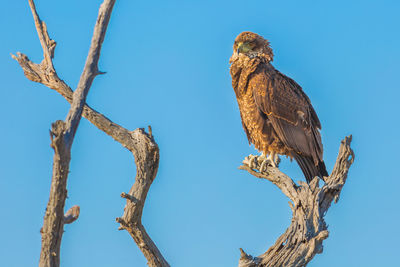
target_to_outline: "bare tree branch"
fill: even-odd
[[[145,230],[141,222],[142,213],[147,194],[156,176],[159,162],[159,148],[152,135],[151,127],[149,125],[149,135],[142,129],[138,129],[130,131],[115,123],[85,104],[82,115],[98,128],[113,138],[134,154],[137,170],[135,182],[128,194],[124,193],[120,196],[128,200],[122,217],[117,219],[121,226],[119,229],[124,229],[128,231],[141,250],[148,261],[148,266],[170,266],[160,252]],[[29,80],[41,83],[61,94],[70,104],[75,97],[73,91],[64,81],[60,79],[55,71],[49,71],[44,60],[41,64],[32,63],[27,56],[21,53],[17,53],[17,56],[12,55],[13,58],[18,61],[23,70],[25,75]],[[50,40],[44,26],[44,30],[37,30],[43,33],[43,40]],[[52,49],[50,54],[54,53],[55,42],[51,40]],[[37,25],[45,25],[37,16]],[[95,69],[99,75],[96,62]],[[45,43],[51,43],[46,41]],[[65,217],[68,217],[66,213]]]
[[[29,0],[29,3],[34,20],[37,31],[39,38],[43,51],[44,54],[43,65],[47,66],[49,72],[55,72],[55,71],[52,60],[54,53],[55,46],[56,44],[54,40],[51,40],[48,34],[46,24],[42,21],[40,19],[36,10],[36,8],[33,0]]]
[[[52,124],[51,137],[51,145],[55,152],[53,162],[53,173],[49,200],[44,218],[44,223],[41,230],[42,236],[42,245],[39,266],[44,267],[53,267],[59,266],[60,260],[60,248],[62,237],[64,230],[64,223],[71,223],[78,218],[80,209],[79,206],[75,206],[64,215],[64,210],[65,200],[67,196],[67,179],[69,171],[69,165],[71,156],[70,152],[73,141],[81,116],[88,92],[94,78],[98,73],[97,65],[100,54],[101,47],[115,0],[105,0],[99,9],[99,13],[94,32],[91,45],[84,69],[79,82],[78,87],[74,95],[70,110],[65,121],[57,121]],[[57,77],[52,60],[56,43],[49,37],[46,25],[39,17],[33,0],[29,0],[29,4],[34,18],[35,24],[44,54],[44,58],[40,65],[32,63],[29,67],[29,62],[23,63],[20,58],[13,56],[24,67],[28,67],[27,71],[23,70],[28,77],[29,70],[36,69],[44,75],[44,80],[51,80],[48,78]],[[37,79],[34,74],[30,79]]]
[[[65,142],[68,147],[70,147],[76,132],[77,127],[78,127],[85,103],[87,94],[95,77],[99,74],[98,67],[98,62],[102,45],[105,35],[115,0],[104,0],[100,7],[98,17],[96,22],[88,55],[83,72],[81,76],[76,90],[73,95],[73,101],[69,112],[65,121],[66,125],[65,138]]]
[[[121,225],[120,229],[124,229],[128,231],[139,247],[147,259],[149,266],[169,266],[169,265],[147,233],[143,226],[141,221],[143,209],[147,194],[151,185],[155,178],[157,173],[159,162],[159,149],[153,138],[149,135],[145,133],[143,129],[138,129],[132,132],[132,136],[136,141],[136,148],[134,152],[137,169],[137,171],[134,185],[133,185],[128,194],[122,192],[121,196],[127,200],[123,216],[115,220]]]
[[[82,115],[98,128],[103,131],[133,153],[137,169],[135,181],[147,181],[145,185],[135,182],[130,191],[138,192],[139,196],[145,196],[142,199],[141,210],[143,209],[144,203],[149,187],[157,174],[158,164],[158,160],[153,160],[155,156],[141,154],[146,146],[154,148],[153,154],[159,155],[158,147],[153,137],[148,134],[142,129],[137,129],[132,132],[113,122],[103,115],[85,104]],[[68,102],[72,103],[72,89],[63,81],[58,77],[56,73],[52,76],[48,76],[39,65],[30,61],[28,57],[18,52],[16,56],[12,55],[13,58],[18,61],[24,71],[25,76],[30,80],[41,83],[56,91],[62,95]],[[147,253],[147,248],[151,248],[155,247],[153,242],[145,231],[143,226],[127,231],[131,233],[137,232],[139,237],[149,237],[143,238],[143,242],[139,239],[135,241],[146,257],[149,263],[150,266],[170,266],[168,265],[150,265],[158,262],[168,264],[160,252],[154,249],[148,250],[153,253]],[[128,214],[136,214],[140,209],[127,203],[127,207],[125,207],[125,213],[130,209],[135,209]],[[139,164],[143,164],[143,160],[137,159],[146,159],[150,162],[146,162],[142,168],[139,168]],[[143,169],[149,168],[147,166],[152,167],[150,172],[139,171],[139,169]],[[126,228],[121,226],[121,230]],[[150,244],[146,246],[140,244]],[[136,215],[134,218],[139,219]]]
[[[257,161],[254,169],[245,164],[239,167],[257,177],[266,179],[274,183],[292,202],[289,203],[293,213],[291,224],[287,229],[269,249],[263,254],[257,257],[253,257],[247,254],[241,249],[241,256],[239,262],[239,267],[269,266],[273,267],[284,266],[306,266],[313,258],[318,253],[322,253],[323,248],[322,243],[329,235],[324,217],[333,201],[337,202],[339,198],[341,191],[346,181],[349,169],[354,160],[354,154],[350,146],[352,138],[350,135],[342,141],[336,163],[330,176],[325,178],[326,184],[319,188],[319,178],[315,177],[310,184],[303,182],[299,182],[301,186],[297,186],[292,179],[281,172],[276,168],[268,167],[266,171],[260,172],[261,165]]]
[[[42,68],[40,64],[33,63],[27,56],[17,51],[17,56],[11,55],[20,65],[24,72],[24,74],[29,80],[40,83],[56,91],[60,94],[70,103],[72,103],[73,95],[73,90],[62,80],[58,77],[57,73],[50,75]],[[130,131],[112,121],[86,104],[85,105],[83,111],[82,116],[89,120],[91,123],[104,132],[131,151],[134,149],[134,143],[130,136]]]
[[[65,123],[60,120],[52,124],[51,135],[51,145],[54,150],[53,165],[53,173],[51,183],[50,194],[44,218],[43,226],[41,230],[42,238],[42,244],[39,265],[41,267],[58,267],[60,260],[60,249],[64,226],[64,210],[65,200],[67,196],[67,192],[66,188],[69,169],[70,155],[70,149],[66,149],[64,139]]]

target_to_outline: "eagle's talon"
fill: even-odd
[[[244,159],[243,163],[247,165],[252,169],[258,170],[260,172],[265,172],[269,166],[273,167],[278,168],[278,167],[280,160],[277,154],[273,153],[268,155],[268,157],[264,154],[257,156],[259,155],[253,155],[251,154]]]
[[[278,168],[281,161],[280,157],[278,156],[280,155],[276,155],[275,163],[277,168]]]
[[[280,159],[277,153],[273,152],[272,152],[268,155],[267,159],[270,163],[271,166],[277,168],[278,168],[280,161]]]
[[[252,169],[256,169],[257,167],[257,156],[251,154],[248,156],[244,158],[246,159],[242,162],[247,165]]]
[[[264,159],[261,163],[259,171],[261,172],[261,173],[266,171],[268,167],[268,164],[270,164],[270,161],[268,159]]]
[[[254,169],[257,168],[258,161],[257,160],[257,156],[255,155],[249,155],[249,161],[250,165],[249,163],[250,168]]]
[[[267,158],[264,153],[258,157],[258,162],[262,163],[260,165],[259,171],[261,172],[265,172],[269,166],[276,168],[278,168],[280,161],[280,160],[279,156],[275,153],[271,152]]]

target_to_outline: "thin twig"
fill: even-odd
[[[43,50],[44,56],[44,60],[45,64],[49,71],[54,72],[54,68],[52,60],[53,54],[49,51],[51,50],[51,46],[49,42],[47,41],[51,40],[48,35],[47,30],[47,28],[44,22],[40,19],[38,14],[36,10],[36,7],[33,0],[29,0],[29,3],[34,20],[36,29],[38,34],[41,45]]]

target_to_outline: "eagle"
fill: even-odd
[[[242,32],[236,37],[233,47],[233,54],[230,59],[230,72],[232,79],[232,86],[236,95],[243,127],[248,139],[262,155],[272,166],[276,167],[279,159],[278,154],[287,156],[296,160],[309,183],[316,175],[323,179],[328,175],[323,159],[323,149],[320,132],[321,124],[309,98],[295,81],[277,70],[271,63],[273,59],[273,53],[268,40],[253,32]]]

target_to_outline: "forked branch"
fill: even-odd
[[[247,171],[256,177],[266,179],[274,183],[293,202],[289,202],[292,212],[292,222],[283,235],[280,236],[274,245],[269,248],[265,253],[257,257],[253,257],[247,254],[241,249],[241,256],[239,262],[239,267],[254,267],[269,266],[273,267],[284,266],[306,266],[313,258],[318,253],[322,253],[323,246],[322,243],[329,235],[324,217],[330,206],[333,201],[337,202],[339,198],[341,191],[346,181],[349,169],[354,160],[354,154],[350,146],[352,137],[350,136],[342,140],[336,163],[330,176],[325,178],[326,184],[319,188],[319,178],[315,177],[310,184],[303,182],[299,182],[300,185],[296,185],[293,180],[278,169],[273,167],[268,167],[266,171],[260,172],[260,165],[256,161],[256,166],[252,168],[246,164],[239,167],[239,168]]]
[[[134,184],[128,194],[124,193],[122,195],[127,201],[123,216],[116,219],[121,225],[119,229],[124,229],[129,232],[147,259],[149,266],[170,266],[160,252],[145,230],[141,222],[142,213],[147,194],[156,176],[159,162],[159,149],[149,129],[149,134],[142,129],[138,129],[130,131],[110,120],[84,103],[83,108],[77,107],[82,110],[82,115],[98,128],[113,138],[123,146],[133,153],[135,160],[137,172]],[[60,93],[71,104],[71,109],[74,107],[73,100],[78,91],[74,92],[64,81],[60,79],[53,67],[52,59],[54,52],[55,42],[49,38],[45,23],[40,20],[35,8],[32,0],[30,0],[32,11],[34,15],[36,25],[43,48],[44,54],[44,59],[42,63],[38,64],[34,63],[25,55],[17,52],[17,56],[12,55],[13,58],[18,61],[23,70],[25,75],[29,80],[40,83]],[[98,52],[90,50],[89,55],[92,59],[91,61],[87,60],[85,70],[90,70],[90,72],[83,72],[82,76],[86,79],[79,83],[78,88],[85,88],[90,85],[96,75],[102,73],[97,70],[97,63],[100,49]],[[97,23],[104,21],[108,21],[112,6],[115,1],[106,1],[99,10],[108,10],[109,12],[103,13],[99,12]],[[79,214],[79,209],[75,208],[63,216],[65,223],[71,222],[75,220]],[[92,39],[92,43],[101,43],[105,36],[96,36],[95,33]],[[95,32],[105,32],[106,27],[103,23],[99,28],[96,23]],[[72,118],[77,116],[67,116]],[[70,136],[74,136],[71,131]]]
[[[60,263],[60,247],[65,223],[71,223],[78,218],[80,209],[79,206],[74,206],[64,215],[65,200],[67,196],[67,178],[68,178],[71,148],[76,131],[79,124],[86,98],[92,82],[97,73],[97,65],[100,53],[101,47],[115,0],[106,0],[100,8],[89,53],[77,90],[75,91],[71,107],[65,121],[57,121],[52,124],[51,137],[51,145],[55,152],[53,162],[53,174],[51,184],[50,195],[44,218],[43,226],[41,230],[42,236],[42,243],[39,266],[44,267],[57,267]],[[36,64],[32,65],[42,72],[46,77],[54,77],[55,71],[52,60],[56,43],[49,37],[46,25],[39,17],[33,0],[29,0],[29,4],[32,12],[39,38],[44,54],[44,58],[41,64]],[[16,59],[20,62],[17,58],[13,56]]]

